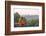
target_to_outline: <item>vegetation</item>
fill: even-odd
[[[21,17],[18,13],[15,13],[14,16],[14,23],[15,25],[14,26],[18,25],[16,26],[19,27],[17,26],[23,27],[21,26],[25,27],[23,26],[27,27],[25,26],[31,26],[29,27],[34,26],[38,26],[39,24],[39,19],[31,19],[27,20],[25,17]],[[16,22],[17,24],[15,24]]]
[[[17,13],[15,13],[14,16],[14,23],[17,22],[18,22],[18,21],[20,17],[21,16]]]

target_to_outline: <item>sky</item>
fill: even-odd
[[[16,13],[17,12],[21,15],[39,15],[41,11],[41,7],[39,6],[24,6],[20,5],[22,6],[18,5],[11,5],[13,8],[13,12]]]

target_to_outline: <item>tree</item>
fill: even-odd
[[[20,15],[16,12],[14,15],[14,23],[19,21]]]
[[[32,19],[31,21],[31,25],[34,26],[38,25],[39,24],[39,20],[35,19]]]
[[[26,25],[26,21],[25,17],[20,17],[19,20],[19,25],[21,26],[25,26]]]

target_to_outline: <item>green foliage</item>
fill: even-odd
[[[34,24],[32,25],[36,24],[36,20],[32,19],[31,24]]]
[[[14,14],[14,22],[18,22],[19,21],[19,19],[22,19],[20,21],[22,21],[22,20],[25,22],[26,22],[26,18],[25,17],[22,17],[17,13]],[[21,17],[21,18],[20,18]]]
[[[39,23],[39,21],[34,19],[32,19],[31,23],[33,26],[38,23]]]
[[[17,13],[15,13],[14,16],[14,22],[18,22],[20,17],[21,16]]]
[[[28,22],[29,26],[34,26],[39,24],[39,20],[37,19],[34,19],[26,21]]]
[[[26,27],[27,26],[34,26],[39,24],[39,19],[31,19],[27,20],[25,17],[21,17],[18,13],[15,13],[14,16],[14,23],[18,22],[20,18],[20,21],[23,21],[27,23]]]

